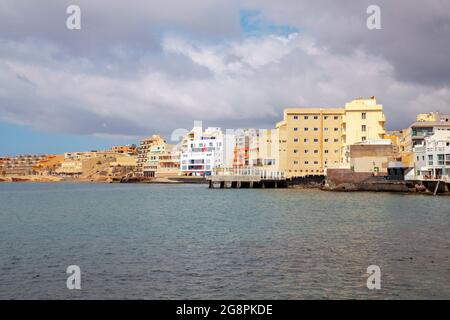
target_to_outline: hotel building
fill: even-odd
[[[375,96],[368,99],[360,98],[347,103],[344,108],[289,108],[284,110],[283,120],[276,125],[279,137],[280,170],[285,172],[286,177],[299,177],[309,175],[323,175],[327,167],[336,167],[342,164],[349,164],[349,146],[353,144],[371,140],[383,139],[385,118],[382,105],[376,103]]]

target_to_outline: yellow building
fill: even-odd
[[[326,168],[349,163],[349,145],[369,140],[376,140],[383,139],[385,133],[384,128],[385,117],[383,113],[382,105],[376,103],[375,96],[368,99],[357,99],[347,103],[344,108],[289,108],[284,110],[283,120],[276,125],[279,137],[280,170],[285,172],[286,177],[293,177],[311,175],[323,175]]]

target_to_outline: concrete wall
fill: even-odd
[[[328,182],[333,184],[338,185],[342,183],[359,183],[373,176],[373,174],[369,172],[355,172],[349,169],[333,169],[329,168],[328,170],[327,168],[327,180]]]

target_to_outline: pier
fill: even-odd
[[[236,189],[243,188],[288,188],[288,182],[282,172],[278,172],[258,169],[250,168],[237,168],[235,169],[216,169],[211,176],[206,177],[207,180],[211,189],[217,188],[221,189],[238,188]]]

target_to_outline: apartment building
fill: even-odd
[[[17,176],[32,175],[36,174],[35,167],[41,160],[47,159],[48,155],[20,155],[14,157],[8,158],[4,158],[2,162],[3,162],[2,169],[3,175],[8,176]]]
[[[180,153],[176,146],[171,144],[164,143],[152,146],[148,155],[148,161],[144,165],[143,169],[144,177],[154,177],[173,176],[179,174],[180,164]]]
[[[235,131],[235,141],[233,153],[233,168],[239,168],[248,167],[250,163],[250,145],[252,140],[257,134],[255,129],[239,129]]]
[[[179,175],[180,171],[180,152],[176,145],[167,144],[165,148],[165,152],[159,156],[159,165],[157,171],[157,177],[163,177],[174,176]]]
[[[180,171],[182,175],[189,176],[207,176],[212,174],[214,169],[229,167],[232,165],[235,139],[234,135],[223,134],[222,129],[215,127],[210,127],[203,131],[198,127],[193,129],[188,135],[188,136],[195,132],[195,139],[183,139],[186,143],[187,150],[181,153],[181,158]]]
[[[279,162],[279,150],[280,140],[278,130],[274,129],[261,129],[256,131],[254,135],[250,136],[249,155],[249,166],[253,168],[264,170],[268,172],[278,172],[280,163]]]
[[[283,120],[276,125],[279,137],[280,170],[285,172],[286,177],[296,177],[310,175],[323,175],[326,168],[349,163],[349,146],[363,141],[382,139],[385,133],[384,128],[385,118],[382,105],[377,104],[375,97],[367,99],[359,98],[348,103],[342,108],[289,108],[284,110]]]
[[[406,131],[404,142],[404,148],[406,152],[413,152],[415,147],[415,146],[419,146],[424,144],[425,138],[431,136],[439,131],[446,131],[450,132],[450,121],[446,118],[436,121],[417,121],[412,124]],[[418,115],[418,119],[422,119],[422,115]]]
[[[161,145],[165,144],[165,140],[159,135],[153,135],[150,137],[142,140],[138,148],[138,154],[136,168],[136,176],[139,177],[144,177],[144,166],[148,161],[148,156],[150,152],[152,147],[156,145]]]
[[[449,180],[450,170],[450,131],[445,130],[435,131],[433,135],[428,136],[424,139],[423,144],[415,145],[414,150],[414,157],[415,165],[414,170],[411,171],[407,179],[421,180],[432,179],[444,179]]]

